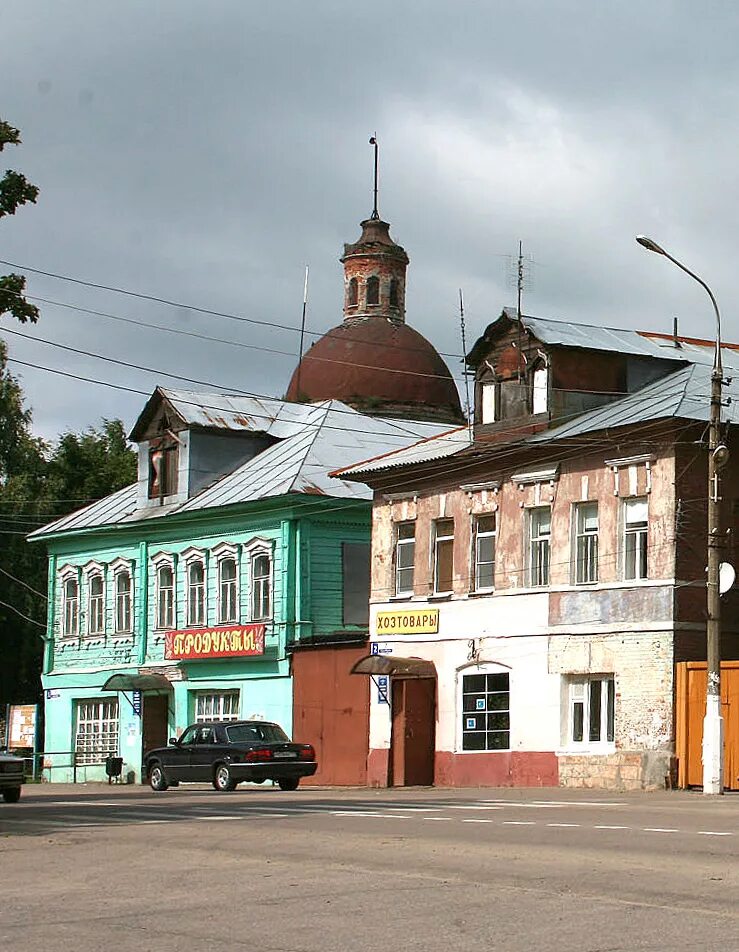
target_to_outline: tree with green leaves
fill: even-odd
[[[15,274],[0,276],[0,316],[8,312],[22,323],[29,321],[36,322],[38,318],[38,309],[25,298],[25,277]],[[0,182],[0,218],[14,214],[19,207],[28,203],[35,203],[39,191],[38,187],[30,183],[23,174],[13,170],[7,170]],[[21,141],[19,131],[5,121],[0,120],[0,152],[8,145],[19,145]]]
[[[47,555],[43,544],[28,544],[25,536],[36,528],[132,483],[136,478],[136,455],[128,446],[122,421],[104,419],[99,429],[91,427],[79,434],[66,432],[52,448],[32,435],[31,412],[26,406],[20,382],[8,371],[5,345],[0,341],[0,704],[33,702],[39,695],[46,617]]]

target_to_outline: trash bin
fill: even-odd
[[[120,778],[122,772],[123,758],[114,756],[109,754],[106,759],[105,764],[106,773],[108,777],[108,784],[112,783],[112,778]]]

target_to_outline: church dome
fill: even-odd
[[[307,351],[293,374],[286,395],[286,400],[310,402],[334,398],[370,415],[401,417],[458,424],[464,422],[456,385],[445,362],[429,341],[405,323],[406,270],[409,260],[405,250],[389,236],[389,224],[381,220],[375,210],[372,217],[361,223],[362,233],[358,241],[344,246],[344,322],[330,330]]]
[[[286,399],[296,401],[316,401],[334,398],[370,415],[408,418],[460,424],[463,420],[457,388],[444,361],[432,345],[419,333],[405,323],[377,315],[347,320],[330,330],[309,349],[291,380]]]

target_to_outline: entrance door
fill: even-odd
[[[143,751],[145,752],[154,748],[167,746],[168,736],[168,712],[169,696],[165,694],[156,695],[145,695],[143,699],[143,723],[142,727],[143,739]]]
[[[396,786],[433,785],[434,779],[435,725],[436,701],[436,678],[414,678],[402,679],[392,678],[391,785]]]

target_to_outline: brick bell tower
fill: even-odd
[[[409,263],[409,257],[403,248],[392,240],[389,234],[389,225],[377,216],[361,221],[362,235],[356,243],[344,245],[344,253],[340,259],[344,267],[344,320],[373,317],[383,317],[401,323],[405,321],[405,302],[406,270]]]

